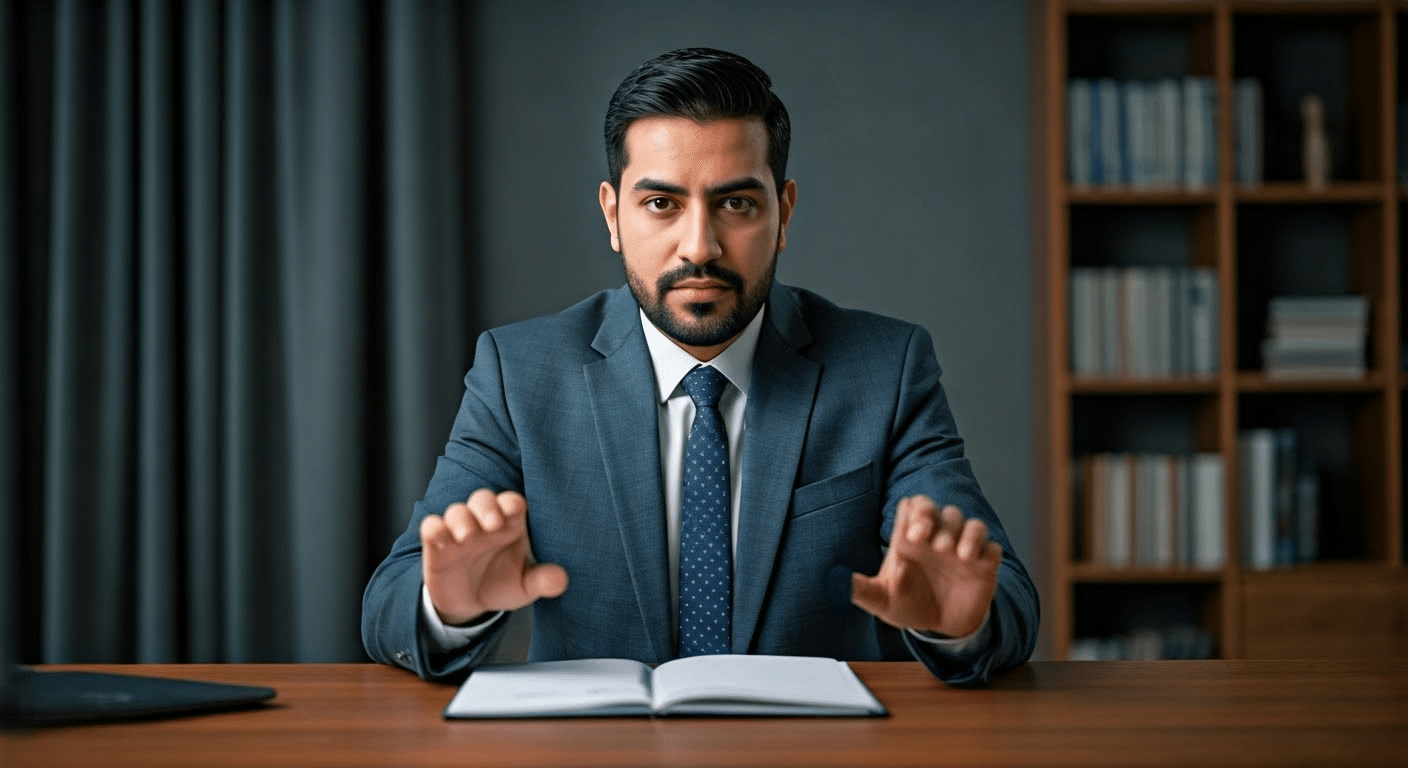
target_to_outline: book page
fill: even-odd
[[[654,672],[654,708],[658,714],[821,715],[852,715],[885,714],[885,709],[845,663],[830,658],[754,655],[717,655],[678,659],[661,665]]]
[[[650,715],[650,668],[640,662],[618,659],[590,659],[518,664],[486,665],[475,670],[461,686],[443,713],[446,718],[472,718],[570,716]]]

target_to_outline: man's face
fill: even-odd
[[[795,183],[787,181],[780,197],[767,162],[767,134],[762,120],[755,118],[720,119],[701,124],[685,118],[660,117],[639,119],[626,130],[625,143],[627,161],[618,191],[607,181],[600,186],[600,202],[611,236],[613,249],[621,253],[630,288],[649,320],[699,360],[711,360],[739,335],[765,303],[771,287],[778,253],[785,247],[785,231],[796,197]]]

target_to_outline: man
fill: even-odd
[[[922,328],[868,313],[844,310],[809,292],[773,282],[798,188],[784,176],[791,126],[766,74],[741,57],[710,49],[687,49],[658,56],[627,77],[609,103],[605,130],[610,178],[598,195],[614,249],[621,254],[629,287],[601,292],[559,314],[492,330],[481,337],[449,442],[424,497],[365,591],[362,638],[370,656],[434,679],[455,679],[491,657],[510,611],[532,608],[530,660],[623,656],[653,663],[700,652],[817,655],[845,659],[916,658],[950,684],[975,684],[1030,657],[1037,633],[1037,593],[973,476],[945,398],[930,338]]]

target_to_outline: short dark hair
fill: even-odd
[[[618,189],[626,162],[625,136],[630,124],[639,119],[650,117],[684,117],[701,123],[723,118],[757,117],[763,120],[768,136],[768,162],[779,194],[783,191],[790,140],[790,120],[783,102],[771,91],[771,79],[764,71],[742,56],[710,48],[688,48],[668,52],[644,63],[623,80],[609,102],[604,126],[608,171],[612,185]]]

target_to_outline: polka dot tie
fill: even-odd
[[[695,403],[696,412],[685,449],[682,480],[679,594],[679,615],[680,656],[730,653],[731,590],[730,481],[727,433],[717,404],[729,380],[713,367],[698,367],[684,377],[682,387]]]

